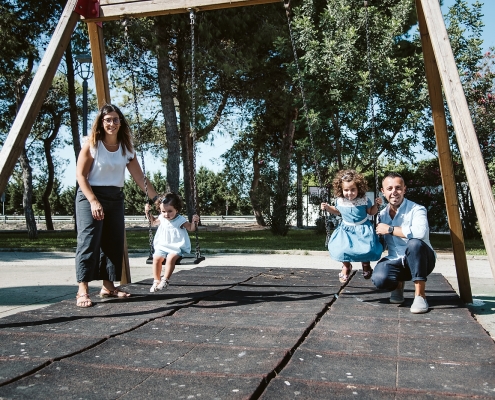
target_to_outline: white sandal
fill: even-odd
[[[158,290],[158,285],[159,285],[161,281],[157,280],[155,280],[154,279],[153,284],[150,289],[150,292],[153,293],[158,291],[159,289]]]
[[[164,277],[162,277],[157,287],[158,291],[159,290],[167,289],[169,285],[169,284],[168,280]]]

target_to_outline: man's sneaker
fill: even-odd
[[[401,283],[401,285],[391,292],[390,299],[390,303],[395,304],[402,304],[404,301],[404,283]]]
[[[421,296],[415,296],[415,298],[410,310],[411,312],[412,313],[417,314],[424,313],[428,312],[429,308],[429,306],[425,298]]]
[[[157,290],[160,290],[167,289],[167,288],[169,284],[168,280],[166,278],[162,277],[157,286]]]
[[[161,289],[158,289],[158,285],[162,282],[161,281],[155,280],[154,279],[153,284],[150,289],[150,292],[153,293],[159,290]]]

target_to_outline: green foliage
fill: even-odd
[[[329,0],[325,2],[303,2],[294,12],[294,30],[297,46],[300,54],[302,77],[310,109],[310,122],[317,133],[314,151],[306,140],[300,143],[307,165],[317,158],[323,182],[328,182],[336,171],[345,167],[369,171],[377,156],[410,159],[414,156],[414,146],[420,143],[420,136],[416,134],[418,126],[424,123],[423,110],[426,104],[425,80],[419,41],[409,36],[408,31],[415,19],[414,2],[407,0],[392,0],[368,3],[371,66],[371,76],[367,65],[366,8],[350,0]],[[370,84],[372,85],[374,109],[377,134],[373,132],[369,107]]]
[[[56,179],[54,183],[54,189],[51,193],[49,199],[52,213],[60,215],[74,215],[74,210],[75,188],[71,187],[63,189],[60,181]],[[15,172],[11,178],[6,189],[6,206],[5,211],[7,215],[21,215],[24,213],[22,201],[24,189],[22,181],[18,172]],[[45,182],[41,180],[33,187],[33,212],[37,215],[44,215],[44,210],[42,200],[42,196],[45,189]]]
[[[137,215],[144,214],[144,207],[147,200],[145,193],[141,190],[132,178],[126,180],[124,185],[125,205],[125,213],[128,215]],[[147,173],[147,179],[151,182],[157,193],[166,193],[167,184],[166,179],[161,172],[158,172],[153,175],[152,179]]]
[[[394,169],[395,172],[399,172],[403,177],[407,188],[406,195],[408,199],[424,206],[427,210],[428,221],[431,232],[448,232],[449,230],[446,211],[446,207],[438,159],[434,159],[421,161],[415,168],[407,167]]]
[[[482,4],[477,1],[469,7],[465,0],[457,0],[450,9],[446,17],[448,24],[447,29],[468,104],[483,158],[493,187],[495,181],[490,166],[494,161],[495,132],[494,128],[495,112],[495,66],[492,52],[483,53],[481,35],[483,24],[481,20],[482,15],[481,8]],[[461,157],[449,112],[447,112],[455,177],[459,197],[461,218],[463,226],[464,236],[468,238],[476,238],[480,236],[477,224],[477,218]],[[430,136],[430,151],[433,146],[433,133],[430,129],[426,134]]]
[[[0,144],[11,125],[20,104],[16,98],[16,89],[25,94],[30,79],[24,79],[30,77],[34,63],[40,59],[40,49],[45,48],[49,37],[48,32],[52,32],[59,18],[62,8],[65,4],[64,0],[53,1],[49,0],[32,1],[28,0],[0,0]],[[21,81],[21,88],[16,84]]]
[[[60,205],[60,209],[59,214],[62,215],[75,215],[75,200],[76,186],[70,186],[64,189],[60,194],[58,198],[58,201]]]
[[[23,187],[22,176],[15,170],[14,173],[11,177],[5,191],[6,199],[5,210],[6,214],[11,215],[23,215]]]
[[[224,173],[215,173],[201,166],[196,176],[198,201],[198,211],[200,215],[246,215],[251,214],[251,208],[249,201],[246,197],[240,197],[240,193],[234,185],[230,185]]]

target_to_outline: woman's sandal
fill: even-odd
[[[352,270],[352,266],[351,264],[348,268],[344,265],[343,264],[343,268],[345,268],[347,272],[347,274],[345,274],[342,272],[339,273],[339,281],[342,283],[347,283],[350,277]]]
[[[363,266],[362,274],[363,278],[367,280],[371,278],[373,271],[370,265],[368,264],[367,266]]]
[[[108,288],[103,287],[100,292],[100,297],[105,298],[126,298],[131,296],[131,294],[123,291],[121,291],[116,288],[112,290],[106,289]]]
[[[90,298],[88,293],[78,294],[80,293],[76,294],[76,303],[77,307],[86,308],[91,307],[93,304]]]

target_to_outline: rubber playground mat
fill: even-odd
[[[84,309],[76,307],[74,299],[36,310],[0,318],[0,399],[62,398],[67,399],[140,399],[144,398],[189,399],[446,399],[495,398],[495,343],[462,304],[449,283],[439,274],[431,274],[426,285],[430,312],[416,316],[409,311],[414,292],[410,281],[406,286],[406,302],[400,306],[389,304],[389,293],[376,291],[371,283],[356,272],[346,286],[339,284],[336,270],[205,267],[174,273],[168,290],[152,294],[148,292],[152,279],[125,286],[134,295],[126,300],[102,299],[93,293],[94,307]]]

